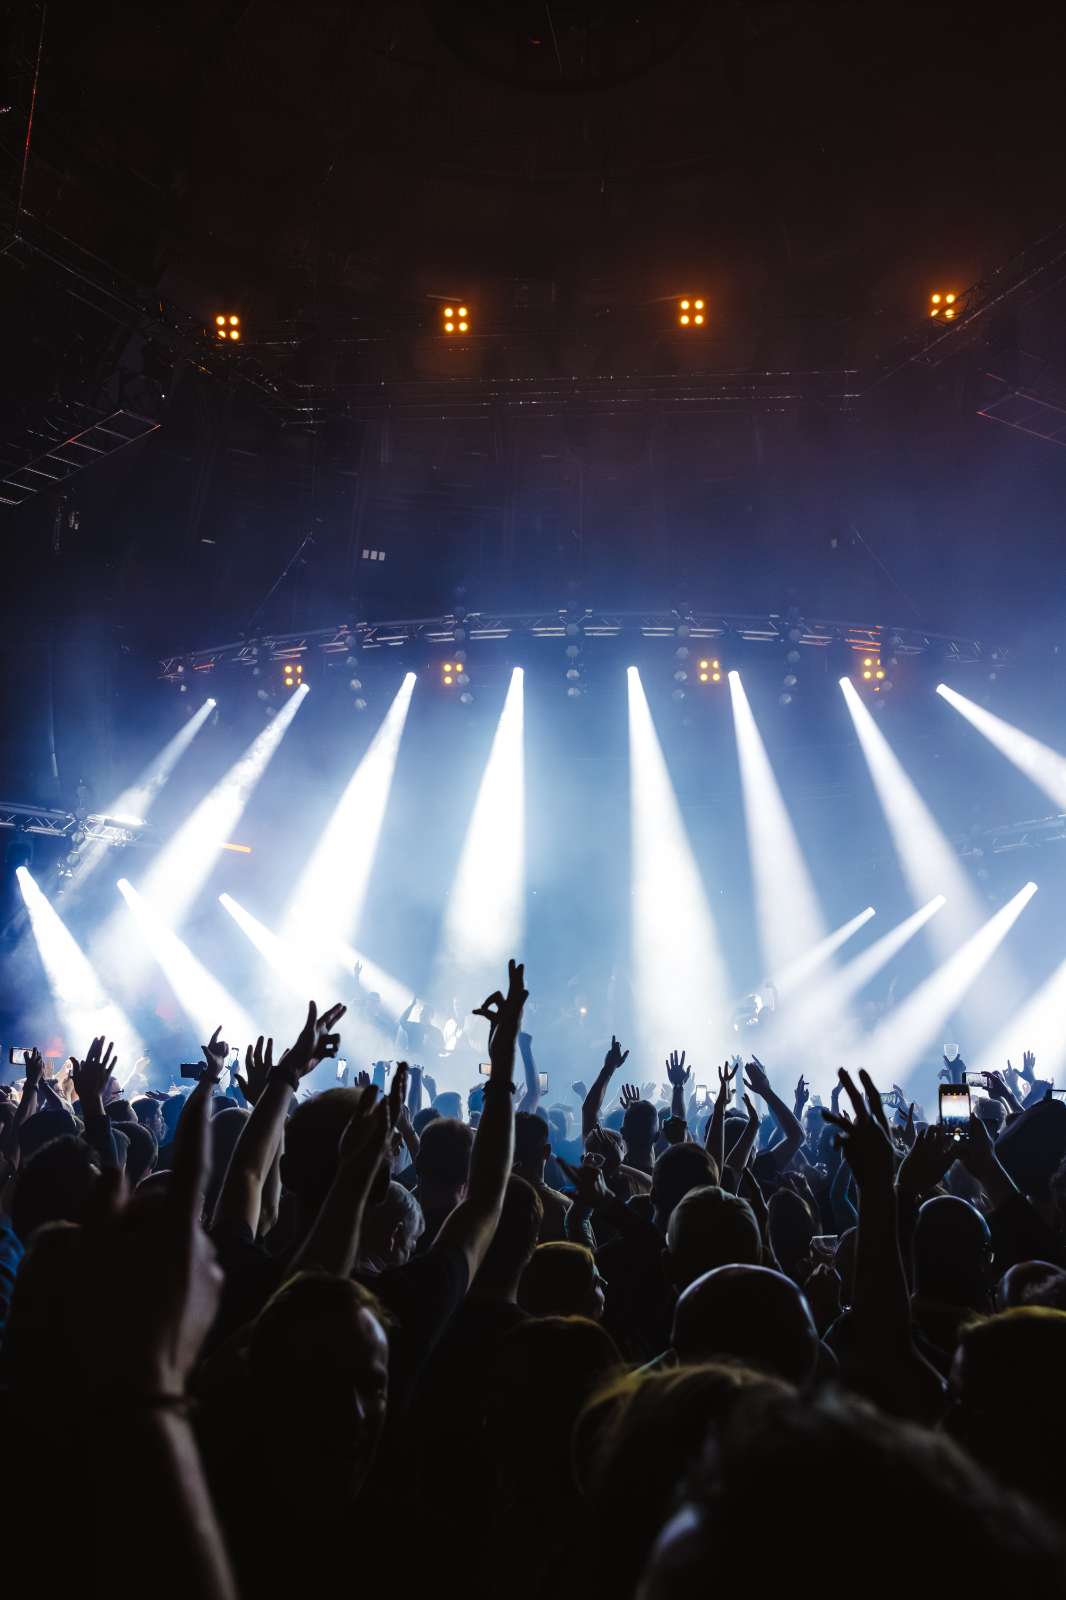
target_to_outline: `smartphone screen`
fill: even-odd
[[[11,1046],[9,1050],[9,1061],[11,1065],[25,1066],[30,1050],[24,1047],[15,1047]]]
[[[479,1066],[479,1072],[481,1076],[485,1076],[487,1077],[491,1075],[491,1063],[487,1062],[482,1062]]]
[[[336,1075],[339,1080],[343,1080],[346,1073],[348,1064],[347,1060],[338,1058],[336,1065],[337,1069]]]
[[[709,1095],[708,1086],[704,1084],[697,1084],[695,1091],[695,1099],[697,1105],[704,1105],[708,1103],[709,1099]]]
[[[541,1093],[546,1093],[548,1089],[548,1074],[544,1072],[538,1073],[539,1089]]]
[[[939,1095],[940,1123],[957,1131],[968,1125],[971,1113],[971,1099],[969,1087],[964,1086],[940,1085]]]

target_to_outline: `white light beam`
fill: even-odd
[[[888,1074],[891,1080],[902,1084],[926,1048],[986,967],[1018,917],[1036,892],[1038,886],[1030,881],[896,1007],[867,1039],[863,1047],[865,1063],[875,1080]]]
[[[797,991],[821,967],[858,931],[876,915],[875,907],[869,906],[827,935],[818,943],[773,977],[772,981],[780,998],[785,998]]]
[[[142,1041],[124,1012],[105,991],[99,976],[26,867],[20,866],[15,873],[50,988],[65,1030],[68,1050],[80,1059],[85,1054],[93,1038],[102,1035],[115,1043],[119,1070],[116,1075],[122,1085],[133,1072],[137,1059],[145,1053]]]
[[[728,983],[712,914],[636,666],[628,668],[629,755],[631,835],[631,929],[635,1011],[639,1060],[650,1069],[672,1049],[692,1040],[691,1051],[717,1049],[728,1023]]]
[[[242,1048],[255,1039],[261,1030],[218,980],[204,967],[145,897],[138,892],[126,878],[118,879],[118,888],[146,943],[172,988],[180,1006],[199,1034],[198,1042],[205,1042],[220,1024],[224,1038]]]
[[[939,684],[936,692],[957,710],[1028,778],[1060,807],[1066,810],[1066,758],[1052,748],[988,711],[944,684]]]

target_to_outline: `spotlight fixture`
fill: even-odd
[[[937,291],[930,294],[929,317],[934,318],[941,318],[946,321],[955,319],[958,308],[957,303],[958,297],[955,291],[945,292]]]
[[[302,686],[303,682],[303,668],[302,663],[295,661],[285,661],[282,668],[283,676],[283,686],[285,690],[290,692]]]
[[[445,335],[453,335],[457,333],[466,333],[470,331],[471,319],[470,307],[464,305],[447,305],[442,308],[442,330]]]
[[[691,331],[705,325],[706,315],[705,300],[701,297],[686,296],[679,299],[677,318],[678,325]]]
[[[220,313],[215,316],[216,337],[222,341],[239,342],[241,335],[240,316],[234,313]]]
[[[712,657],[703,657],[698,660],[698,681],[702,684],[720,684],[722,680],[722,668],[720,659]]]
[[[451,687],[455,684],[461,663],[459,664],[449,659],[441,664],[441,683],[443,687]]]
[[[885,688],[891,687],[891,682],[888,678],[880,657],[876,655],[864,655],[862,659],[861,680],[875,693],[879,693]]]

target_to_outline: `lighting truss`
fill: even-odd
[[[225,664],[253,668],[265,659],[282,660],[314,655],[329,657],[418,645],[447,649],[470,642],[523,638],[553,640],[637,637],[713,643],[727,639],[758,643],[776,643],[786,639],[802,649],[823,650],[840,643],[855,651],[918,658],[934,644],[941,650],[946,666],[971,665],[995,658],[1001,663],[1011,655],[1002,645],[887,624],[805,619],[797,640],[793,621],[776,613],[753,613],[579,610],[548,610],[525,612],[482,612],[343,624],[334,627],[275,634],[171,654],[160,659],[161,677],[178,683],[194,672],[209,672]]]
[[[75,836],[81,833],[86,841],[95,841],[108,845],[125,846],[142,842],[146,829],[145,824],[120,823],[103,814],[95,813],[79,818],[74,812],[5,802],[0,802],[0,827],[40,836],[71,839],[75,843]]]

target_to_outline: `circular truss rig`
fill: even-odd
[[[190,674],[233,664],[252,669],[265,661],[291,660],[318,654],[326,657],[408,646],[440,647],[481,641],[643,638],[689,640],[727,648],[729,640],[745,643],[781,643],[816,651],[832,648],[909,657],[937,655],[944,665],[1006,663],[1012,654],[1001,645],[908,627],[799,617],[793,614],[678,611],[628,611],[573,608],[524,612],[470,612],[459,610],[439,616],[356,623],[284,633],[275,632],[167,655],[160,660],[160,677],[180,684]]]

